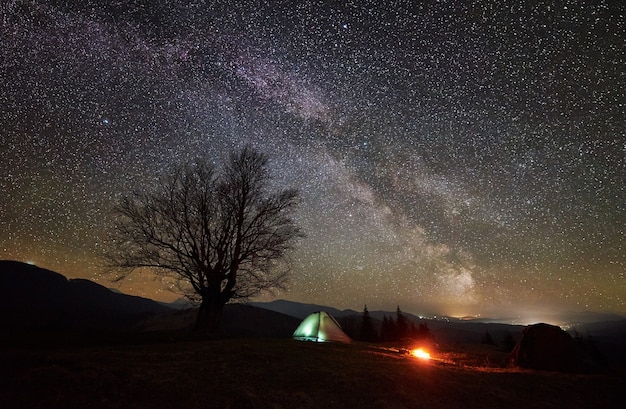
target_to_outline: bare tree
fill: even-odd
[[[264,291],[283,288],[289,268],[286,257],[294,242],[301,234],[291,216],[299,202],[297,190],[290,189],[270,193],[268,161],[266,156],[246,146],[241,151],[232,153],[222,170],[206,163],[181,166],[172,174],[162,179],[155,190],[125,196],[116,209],[119,220],[113,234],[113,248],[106,256],[110,268],[121,268],[120,280],[138,268],[151,268],[158,274],[173,278],[184,294],[200,303],[195,329],[213,332],[218,329],[224,305],[231,300],[252,297]]]

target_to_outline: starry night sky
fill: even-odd
[[[4,0],[0,5],[0,258],[28,261],[72,277],[85,277],[110,286],[100,266],[114,201],[135,189],[143,189],[173,166],[199,157],[218,162],[232,150],[249,143],[270,156],[276,187],[299,187],[304,201],[296,217],[305,234],[294,254],[290,290],[278,297],[345,308],[394,309],[398,305],[407,312],[535,318],[548,313],[589,310],[626,313],[626,7],[622,1],[415,1],[296,1]],[[120,290],[161,300],[178,298],[147,274],[138,274],[121,284]]]

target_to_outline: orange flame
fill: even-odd
[[[431,358],[430,354],[421,348],[417,349],[415,349],[411,351],[411,354],[419,359],[428,360]]]

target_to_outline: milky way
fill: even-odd
[[[626,311],[626,132],[625,7],[621,1],[532,2],[533,6],[503,1],[301,1],[229,1],[177,0],[165,5],[146,0],[9,0],[0,4],[0,189],[0,258],[33,262],[72,277],[86,277],[110,285],[100,266],[113,203],[132,190],[144,188],[174,165],[197,158],[219,162],[228,152],[247,143],[270,155],[276,186],[298,186],[304,201],[296,217],[306,235],[294,253],[290,289],[280,297],[347,308],[394,309],[398,304],[407,312],[523,316],[565,310]],[[121,290],[166,301],[177,297],[145,273],[122,284]]]

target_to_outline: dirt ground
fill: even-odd
[[[506,355],[493,348],[479,346],[451,348],[434,351],[431,360],[420,360],[397,348],[357,343],[348,345],[301,342],[289,340],[238,339],[188,340],[165,339],[125,342],[118,340],[114,342],[82,342],[71,345],[60,342],[4,345],[0,353],[0,408],[8,408],[258,408],[389,408],[622,408],[626,397],[626,378],[615,374],[569,374],[512,369],[506,366]]]

